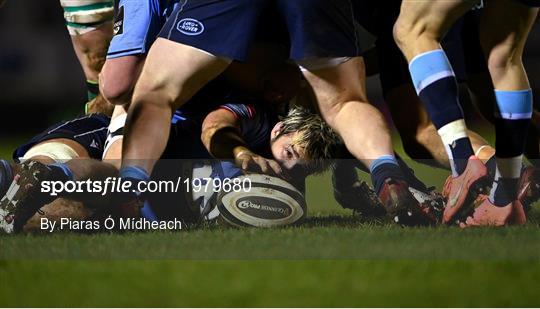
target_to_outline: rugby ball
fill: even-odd
[[[238,177],[243,184],[245,184],[241,190],[224,192],[220,192],[217,199],[217,204],[221,221],[233,226],[240,227],[261,227],[265,228],[280,227],[299,223],[306,215],[306,203],[303,194],[286,181],[279,178],[261,174],[249,174]]]

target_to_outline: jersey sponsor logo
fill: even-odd
[[[124,6],[121,6],[118,11],[118,12],[115,17],[113,28],[113,35],[119,35],[123,33],[124,15]]]
[[[185,18],[181,20],[180,20],[177,25],[177,30],[186,35],[193,36],[199,35],[204,32],[204,25],[199,21],[195,19],[189,18]]]

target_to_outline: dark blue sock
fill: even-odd
[[[395,157],[394,156],[386,155],[387,156],[382,156],[373,161],[370,167],[370,172],[373,186],[376,193],[379,194],[386,180],[390,178],[396,180],[405,180],[403,173]]]
[[[52,173],[51,178],[55,179],[56,180],[69,181],[74,180],[74,176],[71,170],[67,164],[63,163],[57,163],[59,162],[52,164],[48,165],[48,167],[51,171]]]
[[[409,68],[414,86],[430,117],[438,131],[442,139],[449,158],[452,165],[453,174],[456,176],[462,173],[465,169],[468,158],[474,154],[470,141],[468,137],[463,114],[458,98],[459,93],[454,72],[443,50],[439,49],[420,54],[410,62]]]
[[[128,166],[120,169],[119,176],[122,181],[130,181],[131,185],[130,190],[137,195],[139,195],[136,189],[139,182],[147,182],[150,178],[149,174],[143,169],[139,167],[135,166]]]
[[[496,178],[495,177],[497,165],[496,158],[496,156],[495,155],[488,159],[488,160],[485,165],[486,165],[488,172],[489,177],[492,179]]]
[[[507,178],[501,178],[495,181],[493,186],[493,191],[490,197],[490,201],[495,205],[501,207],[505,206],[517,199],[517,195],[519,179]]]
[[[462,174],[466,168],[468,161],[470,156],[474,155],[474,151],[471,144],[470,140],[467,136],[466,138],[462,138],[455,140],[451,145],[447,145],[452,155],[450,159],[453,166],[458,175]]]
[[[490,196],[490,200],[497,206],[504,206],[513,201],[517,198],[518,184],[522,168],[522,158],[525,148],[526,138],[533,110],[533,103],[532,92],[529,88],[524,90],[509,91],[495,90],[495,95],[497,102],[497,106],[495,114],[496,151],[497,163],[497,171],[496,175]]]

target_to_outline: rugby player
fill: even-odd
[[[257,27],[258,18],[276,9],[280,13],[271,25],[287,24],[291,41],[291,56],[303,69],[304,76],[312,88],[314,97],[323,118],[339,133],[351,153],[369,167],[375,189],[388,209],[396,213],[415,212],[421,208],[408,190],[408,186],[394,155],[388,128],[380,112],[368,102],[365,93],[365,79],[362,52],[369,44],[360,42],[353,10],[349,1],[292,1],[242,0],[213,2],[201,1],[182,1],[173,12],[148,53],[143,70],[135,88],[126,126],[126,138],[123,148],[121,177],[127,180],[147,181],[155,163],[166,146],[168,121],[174,110],[183,105],[202,87],[221,73],[235,60],[245,61]],[[358,132],[370,132],[370,134],[358,134]]]
[[[117,174],[116,169],[111,165],[97,161],[101,159],[109,120],[107,116],[96,114],[88,114],[88,115],[68,121],[57,123],[47,129],[16,149],[13,154],[13,163],[6,160],[0,160],[0,196],[4,197],[0,203],[0,229],[9,232],[13,230],[16,201],[20,198],[22,192],[18,192],[18,183],[27,186],[23,191],[30,192],[25,198],[31,203],[35,201],[40,206],[25,217],[24,223],[29,218],[41,207],[40,215],[45,215],[49,218],[58,220],[63,217],[86,218],[98,210],[105,208],[108,202],[107,196],[95,196],[91,199],[85,200],[85,207],[80,203],[62,198],[58,199],[43,199],[43,195],[34,196],[30,193],[39,190],[39,181],[45,179],[66,181],[70,179],[78,179],[85,178],[97,180],[102,180]],[[37,217],[30,224],[39,227],[39,221]],[[23,224],[16,228],[22,229]]]
[[[503,0],[486,2],[480,26],[480,41],[483,48],[494,87],[497,104],[497,111],[495,128],[497,141],[496,148],[497,170],[489,198],[486,198],[462,226],[519,224],[523,224],[526,220],[523,208],[517,197],[526,134],[532,113],[532,95],[521,59],[524,45],[529,32],[538,12],[539,1],[528,1]],[[448,198],[443,219],[447,223],[452,221],[465,204],[469,204],[474,198],[479,188],[485,185],[487,179],[487,168],[474,154],[468,134],[460,104],[457,98],[457,91],[455,75],[447,58],[440,46],[440,40],[456,20],[474,5],[476,1],[425,1],[403,0],[400,13],[394,28],[394,38],[408,62],[414,85],[444,143],[453,168],[453,174],[448,178],[443,192]],[[509,22],[500,23],[502,15]]]
[[[115,23],[118,27],[110,46],[106,62],[100,77],[102,93],[108,100],[116,105],[115,111],[109,128],[110,134],[103,159],[114,159],[116,163],[121,157],[121,152],[123,136],[123,129],[126,117],[125,108],[130,104],[133,89],[145,60],[147,51],[155,39],[159,30],[177,1],[170,2],[168,6],[159,1],[132,2],[128,1],[120,1],[116,7],[117,11]],[[248,91],[261,93],[265,101],[271,104],[280,104],[290,100],[294,95],[298,87],[298,74],[294,67],[282,63],[288,56],[277,45],[286,45],[282,38],[277,38],[284,30],[278,27],[267,31],[259,30],[255,39],[258,43],[253,46],[246,63],[233,62],[223,73],[231,83]],[[364,209],[363,213],[366,213],[364,205],[372,205],[371,190],[365,186],[347,191],[353,192],[356,198],[360,194],[366,198],[359,199],[355,198],[353,209]],[[271,14],[262,23],[273,22]]]
[[[275,161],[264,159],[262,155],[272,157],[290,170],[301,171],[301,182],[309,174],[323,171],[328,167],[335,148],[340,142],[339,138],[317,115],[299,107],[294,108],[281,120],[275,115],[255,104],[224,103],[205,106],[211,111],[207,114],[198,108],[194,110],[188,105],[181,111],[177,111],[172,119],[170,139],[162,159],[185,159],[172,162],[178,172],[191,162],[214,158],[229,159],[246,168],[253,162],[263,168]],[[78,203],[72,204],[64,199],[55,200],[55,196],[40,192],[40,183],[45,180],[66,181],[94,180],[101,181],[118,174],[113,165],[97,161],[103,152],[108,120],[105,116],[90,115],[54,125],[14,151],[15,162],[25,161],[22,165],[12,164],[2,159],[1,171],[3,192],[7,191],[6,180],[17,174],[6,195],[0,202],[0,227],[6,232],[20,232],[31,217],[44,205],[41,214],[53,219],[64,217],[87,218],[91,215],[106,216],[114,210],[107,197],[100,194],[59,194],[63,197],[82,202],[89,208],[84,208]],[[146,205],[140,214],[149,219],[156,218],[156,213],[165,215],[178,214],[180,219],[191,221],[205,217],[210,213],[192,214],[191,209],[160,207],[160,200],[167,199],[165,204],[177,203],[166,193],[158,193],[153,199],[157,208]],[[223,176],[232,178],[243,174],[242,170],[231,165],[223,164],[228,172]],[[39,220],[37,215],[30,223],[30,228],[37,229]],[[132,212],[121,209],[119,215],[132,215]],[[214,209],[206,205],[201,205],[200,211]],[[177,192],[174,197],[185,197],[185,192]],[[182,206],[187,202],[180,200]]]
[[[113,4],[113,0],[59,0],[64,12],[64,16],[66,23],[76,55],[80,63],[86,78],[87,94],[88,102],[85,107],[85,111],[91,113],[100,113],[111,114],[112,106],[107,103],[99,93],[98,77],[104,63],[109,43],[113,34],[113,27],[112,22],[114,13]]]

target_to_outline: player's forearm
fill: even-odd
[[[220,128],[214,128],[203,132],[202,137],[203,143],[205,147],[212,156],[219,159],[234,159],[237,155],[243,151],[249,151],[248,147],[236,128],[232,127],[222,127]]]

